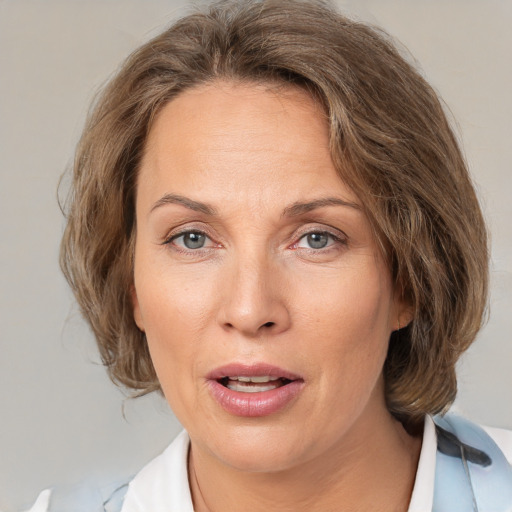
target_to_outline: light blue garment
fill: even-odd
[[[434,417],[437,435],[437,449],[433,512],[512,512],[512,467],[494,441],[481,427],[454,415],[441,416]],[[121,512],[123,500],[128,488],[129,479],[103,488],[90,485],[84,485],[70,489],[55,489],[52,493],[48,512]]]
[[[91,483],[85,483],[78,486],[62,487],[52,490],[48,512],[120,512],[122,507],[124,497],[127,491],[129,480],[127,481],[116,482],[105,486],[98,486]]]
[[[480,427],[462,418],[452,415],[434,418],[437,434],[437,448],[433,512],[512,512],[512,467],[491,437]]]

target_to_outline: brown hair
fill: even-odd
[[[220,78],[239,81],[284,83],[306,88],[324,107],[330,124],[331,154],[341,177],[361,199],[397,285],[415,310],[411,324],[392,335],[385,367],[386,395],[389,410],[404,422],[418,423],[426,413],[442,413],[452,402],[456,393],[455,362],[471,343],[480,327],[487,297],[488,256],[485,226],[465,162],[436,93],[399,53],[385,32],[345,18],[323,1],[266,0],[262,1],[221,1],[185,17],[133,53],[101,94],[88,119],[76,153],[67,224],[62,244],[61,266],[96,337],[103,360],[113,380],[144,393],[160,389],[144,337],[134,324],[130,293],[133,281],[134,193],[138,166],[152,120],[164,105],[185,89]]]

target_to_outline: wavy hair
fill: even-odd
[[[67,223],[61,247],[61,267],[96,338],[102,358],[113,380],[142,394],[160,389],[144,335],[134,323],[130,292],[133,281],[133,250],[135,233],[134,196],[138,166],[153,119],[163,106],[184,90],[219,79],[255,83],[281,83],[306,89],[324,107],[330,127],[330,150],[340,176],[360,198],[397,287],[415,311],[411,324],[392,335],[384,368],[388,409],[405,424],[418,425],[426,413],[444,412],[456,395],[455,363],[472,342],[481,325],[487,301],[488,256],[486,228],[462,152],[435,91],[405,58],[385,32],[339,14],[328,2],[291,0],[220,1],[185,16],[132,54],[99,96],[89,115],[76,152],[71,189],[67,205]]]

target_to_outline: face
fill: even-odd
[[[320,107],[302,90],[220,82],[186,91],[163,108],[150,131],[139,174],[136,204],[137,232],[136,238],[133,300],[136,323],[146,334],[153,362],[166,399],[190,435],[194,449],[232,467],[252,471],[274,471],[295,466],[333,450],[346,448],[349,439],[372,428],[386,413],[382,373],[390,332],[403,324],[404,307],[395,296],[389,271],[380,255],[370,225],[357,198],[336,173],[329,153],[327,123]]]

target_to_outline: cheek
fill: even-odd
[[[198,341],[201,335],[202,328],[200,319],[203,315],[203,306],[197,302],[182,300],[183,296],[164,286],[160,280],[157,287],[143,290],[141,303],[146,327],[146,336],[150,354],[161,388],[171,408],[179,418],[187,417],[187,411],[196,407],[197,394],[193,385],[196,381],[196,364],[201,355],[200,345]]]
[[[198,272],[174,272],[170,266],[152,265],[140,257],[135,266],[135,281],[137,300],[153,363],[164,392],[175,387],[175,381],[179,381],[184,375],[193,375],[196,361],[199,356],[201,344],[208,321],[211,316],[211,302],[208,298],[215,297],[211,289],[213,285]]]
[[[198,416],[208,417],[210,413],[208,409],[209,400],[204,378],[205,368],[210,368],[216,354],[225,354],[230,347],[219,331],[217,321],[219,305],[222,305],[220,291],[225,288],[225,282],[218,266],[214,264],[178,264],[170,262],[163,252],[152,258],[152,254],[143,254],[142,249],[140,254],[136,254],[135,267],[135,283],[148,344],[152,361],[163,392],[172,410],[186,428],[193,429]]]
[[[390,319],[393,307],[390,288],[384,273],[382,278],[380,271],[366,268],[338,273],[338,277],[333,276],[324,282],[315,280],[315,286],[307,286],[308,282],[302,283],[307,289],[297,290],[293,293],[303,301],[299,307],[301,329],[310,331],[307,337],[311,346],[307,347],[305,340],[301,350],[309,355],[322,369],[321,378],[326,389],[335,383],[339,390],[343,389],[344,393],[339,395],[340,399],[347,398],[349,394],[365,393],[364,387],[371,388],[380,374],[386,356],[390,331]]]
[[[204,319],[212,306],[210,298],[214,296],[211,292],[215,289],[215,285],[212,273],[199,268],[190,267],[185,269],[172,263],[162,256],[151,258],[142,254],[136,259],[135,272],[135,283],[137,296],[145,329],[148,334],[152,333],[158,338],[167,332],[184,329],[192,331],[200,329]]]
[[[393,306],[391,287],[384,270],[381,274],[379,267],[363,266],[357,268],[345,268],[332,273],[324,278],[312,275],[300,282],[293,294],[302,304],[298,305],[299,314],[310,324],[321,330],[331,331],[332,337],[339,336],[361,341],[378,334],[389,334],[389,321]]]

